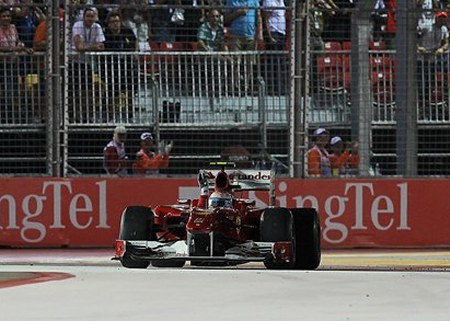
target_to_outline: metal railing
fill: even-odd
[[[235,125],[241,123],[257,125],[266,120],[270,124],[280,124],[287,125],[288,102],[286,89],[279,84],[288,84],[287,71],[288,63],[285,52],[271,52],[271,55],[281,55],[277,60],[270,59],[271,65],[268,64],[267,54],[258,51],[237,53],[231,52],[221,52],[213,53],[182,51],[178,52],[166,51],[144,53],[122,53],[106,52],[86,54],[80,62],[80,56],[72,56],[69,60],[68,97],[68,117],[70,125],[80,125],[84,124],[101,126],[119,122],[126,124],[155,124],[177,126],[188,126]],[[277,79],[264,79],[270,69],[277,70]],[[270,84],[270,88],[263,87]]]
[[[0,122],[3,128],[13,125],[38,124],[45,122],[45,70],[44,65],[45,61],[45,57],[43,53],[38,53],[31,55],[23,55],[0,53],[0,104],[2,107],[0,110]]]

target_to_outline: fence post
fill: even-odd
[[[159,84],[157,80],[156,80],[154,76],[151,77],[152,99],[152,104],[153,122],[153,126],[156,139],[157,142],[160,142],[160,123],[159,98],[160,94],[159,91]]]
[[[259,86],[258,95],[258,110],[260,126],[259,125],[262,144],[261,148],[265,151],[267,151],[267,132],[266,109],[266,89],[265,82],[262,76],[258,76],[258,88]]]
[[[397,126],[396,141],[397,163],[397,174],[404,176],[413,176],[417,175],[417,156],[418,152],[417,133],[417,98],[416,94],[417,90],[416,77],[416,47],[417,43],[416,28],[416,20],[417,14],[415,11],[416,5],[404,0],[398,0],[397,19],[397,54],[398,60],[396,82],[396,116]]]

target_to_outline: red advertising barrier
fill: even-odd
[[[91,178],[69,179],[37,178],[0,178],[0,246],[41,247],[112,247],[119,231],[120,215],[127,205],[145,205],[174,204],[178,198],[195,198],[198,194],[196,179],[122,178]],[[450,180],[392,179],[365,179],[343,180],[339,179],[315,180],[279,179],[276,183],[277,202],[279,206],[317,208],[321,218],[324,248],[375,247],[431,247],[450,246],[450,202],[446,201],[445,192],[450,189]],[[255,197],[260,205],[267,204],[268,196],[261,192],[250,192],[249,198]]]

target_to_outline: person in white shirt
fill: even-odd
[[[104,44],[105,38],[102,27],[96,22],[96,13],[94,9],[89,7],[84,10],[83,19],[84,20],[75,22],[72,28],[72,44],[71,48],[73,53],[77,53],[79,54],[91,51],[98,51],[104,49]]]
[[[90,98],[86,98],[86,94],[92,94],[92,79],[93,71],[92,67],[96,65],[95,57],[86,56],[86,52],[100,51],[104,50],[104,45],[105,37],[101,26],[96,21],[97,17],[94,8],[89,7],[84,10],[83,20],[75,22],[72,28],[71,57],[71,62],[69,70],[69,102],[72,106],[69,107],[70,117],[74,120],[84,122],[93,119],[94,112],[90,103],[86,106],[85,102],[90,102]]]

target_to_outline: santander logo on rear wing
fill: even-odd
[[[225,170],[225,172],[228,176],[232,186],[239,185],[236,189],[243,190],[270,190],[271,180],[274,175],[273,175],[271,170],[246,170]],[[210,187],[214,187],[215,179],[220,170],[199,170],[206,175],[207,180]]]

